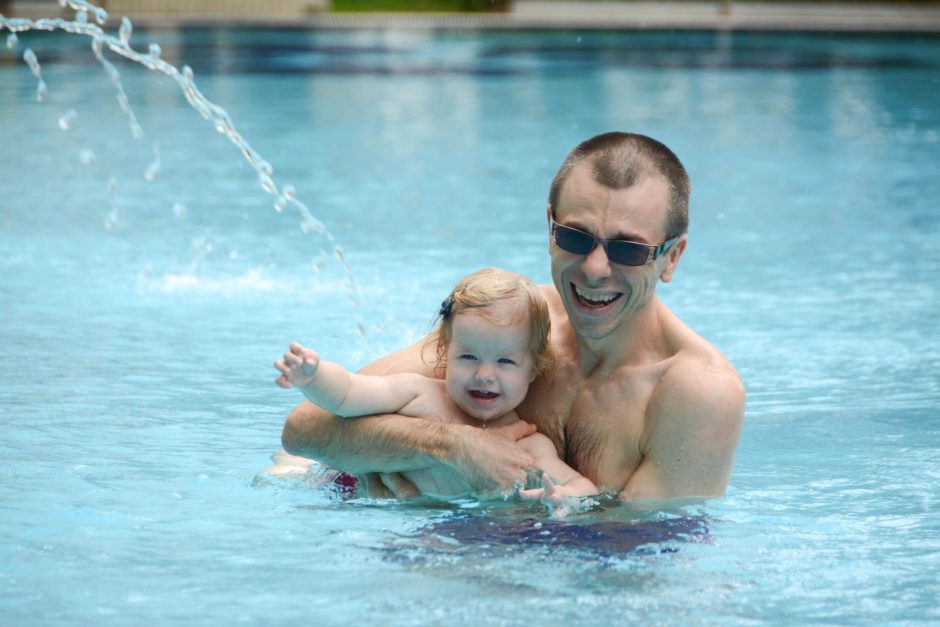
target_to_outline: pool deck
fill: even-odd
[[[861,3],[788,2],[784,3],[675,1],[663,2],[616,0],[515,0],[509,12],[498,14],[326,14],[308,19],[311,24],[324,27],[428,28],[544,29],[701,30],[764,30],[862,32],[940,32],[940,3],[908,5]]]
[[[512,0],[506,13],[332,13],[320,11],[324,0],[294,0],[280,5],[263,0],[203,0],[197,3],[175,3],[171,0],[113,0],[103,4],[116,16],[127,14],[137,26],[174,27],[191,25],[249,24],[300,28],[347,29],[361,28],[390,29],[539,29],[682,30],[752,30],[887,33],[940,33],[940,1],[914,4],[866,2],[788,2],[675,0],[666,2],[643,0]],[[46,17],[63,11],[54,0],[0,1],[12,15],[27,17]]]

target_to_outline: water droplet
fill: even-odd
[[[11,33],[6,40],[6,44],[8,49],[14,49],[18,43],[18,38],[15,33]]]
[[[154,160],[149,166],[144,175],[145,180],[149,181],[153,181],[159,173],[161,169],[161,163],[160,159],[159,148],[157,144],[154,144]]]
[[[92,163],[96,160],[96,155],[92,150],[88,149],[82,149],[79,154],[79,158],[80,162],[84,165],[88,165]]]
[[[304,234],[309,234],[313,232],[323,235],[327,235],[325,228],[321,223],[311,216],[310,216],[305,219],[300,228]]]
[[[87,23],[88,19],[87,13],[84,11],[79,11],[75,17],[75,21],[80,24],[84,24]]]
[[[99,7],[93,7],[95,15],[96,22],[101,26],[105,25],[108,19],[108,15],[107,11]]]
[[[181,218],[187,211],[187,207],[181,203],[175,201],[172,206],[172,210],[174,214],[177,218]]]
[[[192,82],[194,78],[194,73],[192,69],[189,65],[184,65],[181,71],[183,79],[188,82]]]
[[[282,196],[278,196],[275,201],[274,206],[275,211],[279,213],[283,212],[286,205],[286,199]]]
[[[262,188],[267,192],[273,195],[277,195],[277,189],[271,177],[266,174],[261,174],[259,178]]]
[[[43,102],[46,98],[48,94],[48,90],[46,85],[44,81],[40,79],[37,86],[37,92],[36,96],[37,102]]]
[[[291,184],[286,184],[283,189],[284,198],[289,201],[295,200],[296,196],[296,190]]]
[[[154,59],[158,59],[162,54],[162,50],[159,44],[155,43],[151,43],[149,46],[149,52],[150,56]]]
[[[72,120],[76,117],[77,114],[75,110],[69,110],[68,112],[59,118],[58,123],[59,126],[62,130],[66,131],[70,129]]]
[[[27,48],[23,53],[22,57],[32,70],[38,65],[38,61],[34,52],[31,48]]]
[[[122,42],[126,45],[128,45],[133,31],[133,25],[127,17],[122,17],[120,26],[119,31],[119,37]]]

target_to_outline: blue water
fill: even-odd
[[[940,38],[933,36],[569,32],[198,30],[136,30],[137,46],[159,41],[167,61],[192,65],[200,89],[229,112],[240,131],[330,230],[352,270],[352,282],[323,237],[302,233],[297,214],[277,212],[237,150],[189,107],[173,82],[114,59],[144,136],[134,140],[110,82],[81,37],[21,34],[18,48],[0,52],[0,622],[11,625],[426,624],[898,624],[940,621],[940,244]],[[676,277],[659,291],[676,313],[730,356],[748,385],[747,419],[727,497],[677,511],[647,514],[609,502],[564,522],[550,520],[538,506],[512,502],[435,505],[346,500],[309,481],[259,478],[277,446],[283,418],[299,398],[274,386],[272,362],[295,338],[354,368],[424,335],[439,301],[458,277],[483,265],[499,265],[549,282],[544,205],[553,171],[574,143],[609,128],[645,132],[673,147],[694,179],[690,243]],[[45,103],[35,101],[36,80],[17,55],[33,47],[50,90]]]

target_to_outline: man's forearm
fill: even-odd
[[[429,467],[444,462],[454,449],[455,440],[449,425],[423,419],[391,415],[354,419],[339,418],[310,403],[302,403],[289,415],[282,434],[282,443],[285,449],[292,454],[313,458],[331,467],[353,473],[384,472],[397,472]]]

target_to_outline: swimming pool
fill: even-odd
[[[85,38],[21,34],[17,50],[0,52],[0,405],[0,613],[9,624],[466,624],[908,623],[940,620],[940,316],[940,205],[940,37],[711,33],[221,30],[137,31],[135,43],[159,42],[166,60],[192,65],[200,89],[229,112],[239,129],[332,232],[352,270],[353,284],[321,236],[303,234],[291,212],[277,213],[237,151],[192,110],[169,80],[120,62],[121,79],[145,135],[136,141]],[[282,419],[299,398],[274,386],[272,362],[294,338],[353,368],[422,336],[454,279],[483,265],[498,265],[549,281],[544,213],[548,184],[561,158],[579,140],[610,128],[643,132],[664,141],[681,156],[693,179],[690,245],[675,277],[660,293],[677,314],[730,356],[749,386],[747,417],[728,496],[678,513],[647,516],[610,502],[561,524],[520,503],[425,505],[348,501],[301,481],[258,478],[278,444]],[[36,79],[15,55],[34,48],[49,90],[45,103],[35,103]]]

